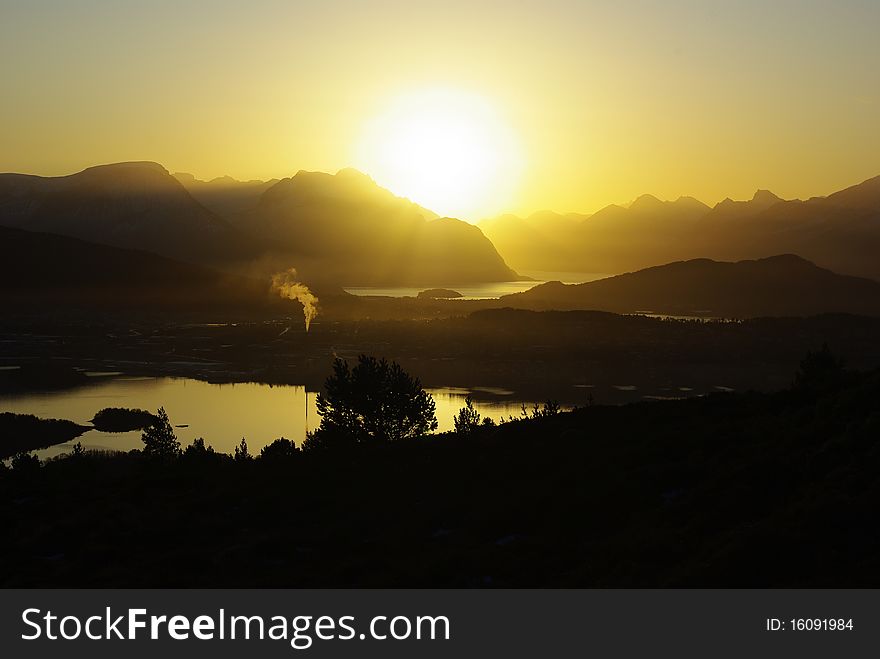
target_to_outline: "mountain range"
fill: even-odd
[[[160,255],[260,277],[293,267],[310,280],[330,284],[365,285],[409,285],[511,280],[518,277],[476,226],[450,218],[441,218],[407,200],[395,196],[358,171],[344,170],[335,175],[302,171],[280,181],[238,183],[226,178],[205,183],[179,174],[177,179],[156,162],[132,162],[92,167],[71,176],[43,177],[19,174],[0,174],[0,226],[57,234],[116,247],[143,249]]]
[[[205,207],[233,224],[239,219],[242,214],[255,208],[262,194],[277,183],[279,179],[239,181],[229,176],[223,176],[206,181],[195,178],[191,173],[176,173],[172,174],[190,194],[193,198]]]
[[[760,190],[748,201],[723,200],[712,208],[691,197],[682,197],[674,201],[662,201],[650,195],[643,195],[627,206],[611,205],[591,215],[540,213],[524,218],[508,215],[483,221],[479,225],[514,267],[520,269],[614,273],[636,270],[661,263],[704,257],[723,260],[756,259],[776,254],[793,253],[837,272],[880,279],[880,180],[879,176],[825,197],[815,197],[806,201],[782,199],[767,190]]]
[[[760,259],[735,262],[720,262],[707,259],[697,259],[670,263],[582,284],[568,285],[557,282],[547,282],[521,293],[501,297],[499,303],[504,306],[537,310],[600,310],[621,313],[647,313],[651,314],[737,318],[764,316],[806,316],[824,313],[841,313],[880,315],[880,281],[837,274],[794,255],[787,254]]]
[[[229,223],[194,200],[184,187],[161,166],[150,162],[130,162],[92,167],[76,174],[59,177],[44,177],[16,174],[0,174],[0,225],[40,232],[48,232],[113,246],[143,249],[168,256],[203,263],[218,263],[238,259],[245,239]]]
[[[880,176],[833,194],[804,201],[782,199],[763,189],[747,201],[724,200],[711,208],[690,196],[667,202],[645,194],[626,206],[611,205],[591,215],[543,212],[524,218],[506,215],[474,225],[452,218],[444,218],[377,185],[369,176],[348,168],[335,174],[301,171],[288,178],[269,181],[239,181],[226,177],[203,182],[188,174],[172,175],[156,162],[132,162],[92,167],[70,176],[44,177],[20,174],[0,174],[0,226],[60,235],[108,246],[141,250],[177,260],[262,280],[277,272],[297,268],[300,278],[326,288],[342,285],[439,286],[520,279],[501,254],[521,269],[615,273],[639,270],[664,263],[702,259],[740,261],[794,253],[832,271],[880,279]],[[655,309],[648,299],[638,307]]]

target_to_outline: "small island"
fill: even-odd
[[[419,292],[417,296],[420,299],[448,299],[461,298],[462,294],[459,292],[451,289],[441,288],[432,288]]]
[[[140,409],[114,408],[105,408],[96,413],[92,420],[95,429],[105,432],[118,433],[141,430],[158,422],[158,417],[150,412]]]

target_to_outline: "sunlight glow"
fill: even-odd
[[[493,106],[484,97],[462,91],[436,88],[409,93],[398,97],[378,116],[368,123],[356,157],[356,166],[372,176],[379,184],[439,214],[475,221],[509,207],[523,169],[522,157],[514,134]]]

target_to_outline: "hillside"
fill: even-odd
[[[95,244],[63,236],[0,227],[0,302],[4,309],[27,309],[51,311],[78,309],[145,312],[169,311],[229,313],[262,309],[284,310],[294,304],[271,295],[268,282],[222,273],[209,268],[176,261],[147,252]]]
[[[880,314],[880,282],[836,274],[795,255],[782,255],[752,261],[720,262],[704,259],[677,262],[577,285],[548,282],[521,293],[502,297],[500,303],[518,308],[571,310],[594,309],[625,313],[643,312],[676,315],[699,315],[721,317],[740,317],[806,315],[838,312],[873,315]]]

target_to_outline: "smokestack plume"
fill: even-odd
[[[318,314],[318,298],[309,289],[306,285],[297,280],[297,274],[295,268],[291,268],[286,271],[277,273],[272,278],[272,289],[282,297],[299,301],[303,306],[304,319],[306,332],[308,332],[312,321]]]

